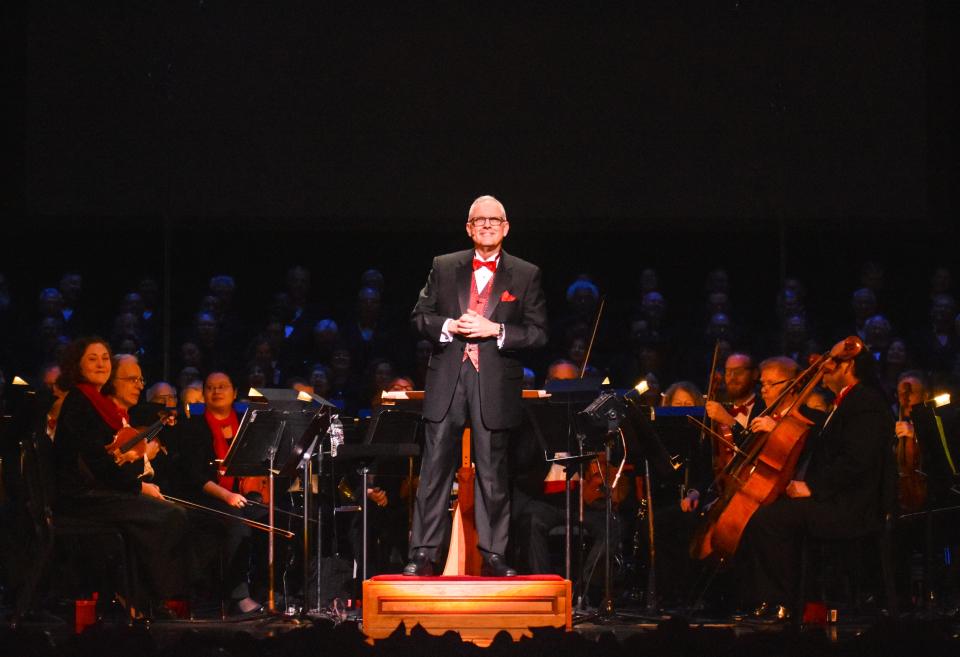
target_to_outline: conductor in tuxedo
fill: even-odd
[[[463,429],[469,420],[471,431],[471,454],[476,465],[475,494],[475,520],[485,576],[514,576],[517,572],[504,561],[510,521],[507,444],[509,430],[520,424],[523,368],[517,357],[520,350],[543,346],[547,341],[545,300],[541,287],[541,272],[537,266],[506,253],[501,247],[510,227],[504,206],[493,196],[480,196],[469,207],[466,229],[474,248],[436,257],[411,317],[416,330],[434,344],[427,371],[424,402],[425,442],[412,528],[410,561],[404,569],[404,575],[433,576],[439,559],[439,550],[451,521],[448,504]]]

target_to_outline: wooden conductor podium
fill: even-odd
[[[457,472],[458,494],[454,512],[450,544],[442,577],[412,577],[400,575],[377,576],[363,582],[363,632],[371,639],[388,637],[402,621],[407,630],[418,624],[431,633],[440,634],[450,630],[458,632],[462,639],[483,646],[488,645],[497,633],[506,630],[516,641],[522,636],[532,636],[531,628],[548,626],[572,629],[571,582],[555,575],[541,575],[493,578],[480,576],[482,557],[477,547],[477,535],[474,519],[474,467],[471,460],[470,431],[468,427],[463,434],[462,460]],[[423,400],[422,390],[402,393],[384,393],[384,405]],[[543,391],[524,390],[524,399],[538,399],[547,395]]]

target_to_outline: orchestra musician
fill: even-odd
[[[752,583],[752,593],[757,604],[753,616],[768,622],[788,621],[795,601],[800,570],[801,546],[804,537],[829,539],[854,538],[877,528],[881,520],[882,506],[889,477],[895,477],[896,465],[893,461],[894,422],[875,374],[875,363],[869,351],[864,349],[855,358],[837,363],[823,378],[823,383],[836,397],[818,438],[811,450],[808,468],[799,467],[784,494],[771,504],[759,508],[747,524],[741,548]]]
[[[510,440],[509,455],[511,474],[511,531],[510,552],[521,572],[532,574],[556,573],[555,565],[551,561],[549,538],[551,531],[566,525],[564,488],[565,480],[559,465],[552,470],[529,423],[525,421]],[[585,529],[597,547],[593,555],[594,564],[602,548],[606,513],[605,501],[602,494],[586,500],[582,521]],[[545,386],[552,381],[577,379],[580,369],[571,361],[559,358],[548,366]],[[615,546],[619,545],[621,532],[619,515],[612,517],[611,543]],[[591,462],[587,469],[587,481],[594,483],[593,490],[598,490],[597,485],[602,480]],[[628,482],[624,477],[618,489],[626,488]],[[571,518],[572,522],[579,522],[578,518]]]
[[[248,498],[237,491],[238,483],[235,478],[223,475],[218,468],[239,428],[239,419],[233,407],[237,394],[230,377],[222,372],[212,372],[206,378],[203,389],[204,415],[180,420],[173,431],[171,465],[165,475],[172,496],[240,517],[262,516],[262,511],[248,508]],[[189,509],[193,581],[200,580],[219,552],[223,560],[223,597],[230,602],[230,612],[236,614],[247,614],[261,611],[262,605],[250,596],[250,574],[251,530],[246,524]]]
[[[738,443],[749,424],[765,407],[758,399],[756,389],[759,374],[751,356],[744,353],[732,353],[724,362],[724,381],[728,406],[713,400],[706,401],[706,415],[716,424],[729,427],[732,432],[734,442]]]
[[[411,537],[410,562],[404,567],[404,575],[433,575],[450,516],[447,503],[455,471],[460,434],[469,417],[471,429],[471,453],[476,466],[475,519],[484,575],[511,576],[517,573],[504,559],[511,519],[506,450],[509,430],[520,424],[523,367],[514,354],[520,350],[543,346],[547,341],[546,308],[539,268],[504,251],[501,247],[510,227],[504,206],[492,196],[481,196],[469,208],[466,229],[474,248],[436,257],[411,317],[418,332],[434,344],[428,367],[423,408],[425,443]]]
[[[111,376],[101,390],[123,411],[129,424],[130,410],[139,403],[140,396],[144,388],[144,381],[137,357],[131,354],[117,354],[112,357],[111,361],[112,367]],[[151,440],[145,445],[143,457],[137,461],[141,463],[143,468],[141,479],[147,482],[154,483],[154,472],[152,464],[160,452],[161,444],[159,440]]]
[[[105,448],[113,442],[115,435],[129,423],[126,409],[101,392],[112,372],[111,354],[108,344],[97,336],[75,339],[65,350],[61,364],[61,385],[68,391],[59,414],[54,451],[57,490],[56,509],[67,514],[115,527],[125,536],[140,568],[139,600],[126,601],[136,609],[152,608],[153,615],[171,614],[160,602],[184,594],[182,541],[187,519],[183,510],[163,500],[158,486],[143,480],[143,467],[140,461],[119,463]],[[142,387],[136,374],[123,374],[137,378],[134,384]]]

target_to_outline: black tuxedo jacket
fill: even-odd
[[[518,350],[543,346],[547,340],[545,299],[541,287],[541,275],[539,267],[501,251],[500,259],[484,315],[491,321],[505,325],[505,337],[502,348],[498,348],[496,337],[470,341],[478,343],[482,419],[484,426],[491,430],[504,430],[521,423],[521,393],[523,368],[517,357]],[[412,314],[412,322],[419,333],[434,342],[434,350],[428,365],[423,413],[426,420],[438,422],[443,419],[451,403],[468,340],[456,334],[452,342],[440,343],[442,327],[447,318],[457,319],[467,311],[473,278],[472,261],[475,251],[471,249],[436,257]]]
[[[891,475],[895,479],[896,467],[893,449],[895,441],[893,416],[882,394],[877,390],[861,383],[851,389],[824,428],[816,443],[806,479],[815,503],[821,506],[823,512],[819,514],[826,535],[855,536],[875,528],[880,523],[889,493]]]

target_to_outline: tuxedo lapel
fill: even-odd
[[[466,313],[467,309],[469,308],[470,290],[472,283],[472,250],[463,259],[457,268],[455,280],[456,284],[461,316]]]
[[[489,320],[493,312],[500,302],[503,292],[508,290],[512,279],[509,256],[501,250],[500,260],[493,280],[489,298],[485,309],[484,316]]]

